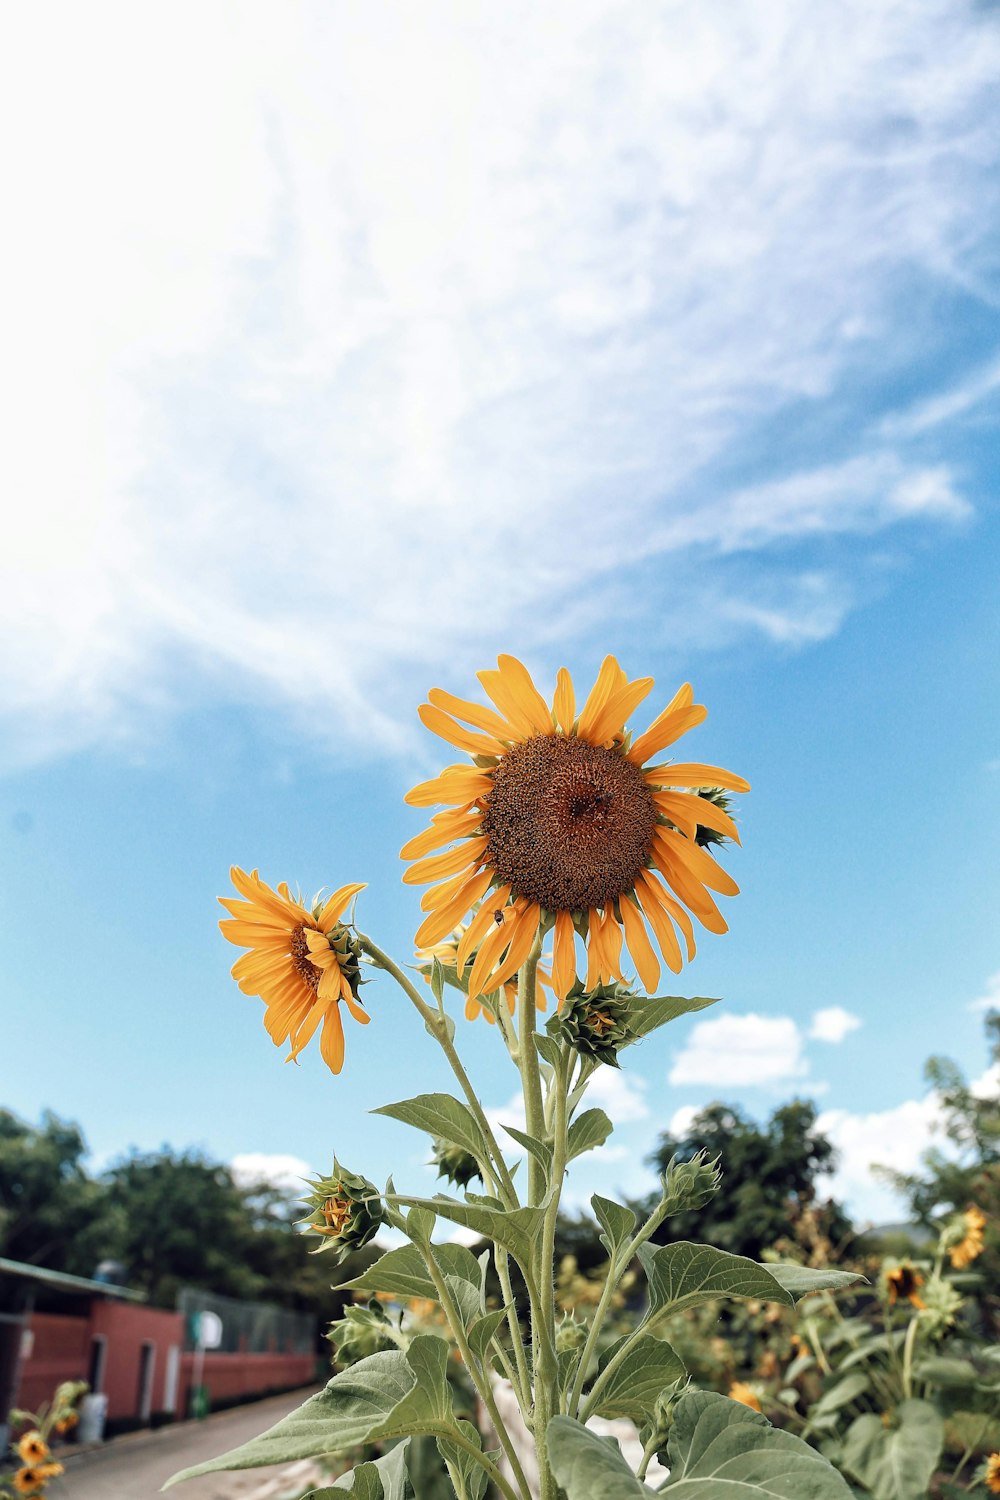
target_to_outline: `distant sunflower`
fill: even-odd
[[[983,1479],[989,1492],[993,1494],[1000,1494],[1000,1452],[994,1452],[987,1457],[983,1472]]]
[[[16,1450],[23,1464],[32,1467],[42,1464],[49,1458],[50,1450],[48,1445],[41,1433],[36,1429],[27,1431],[17,1442]]]
[[[894,1306],[897,1301],[907,1300],[917,1310],[925,1309],[926,1304],[919,1293],[925,1278],[908,1262],[887,1271],[885,1276],[890,1306]]]
[[[986,1215],[975,1205],[970,1205],[963,1214],[959,1224],[962,1234],[961,1240],[950,1248],[949,1255],[953,1268],[964,1271],[982,1253],[985,1246],[984,1230],[987,1222]]]
[[[427,831],[408,842],[400,855],[415,862],[403,877],[407,883],[437,882],[421,899],[427,915],[416,936],[418,946],[433,947],[482,901],[458,945],[459,964],[471,961],[469,998],[501,989],[526,959],[540,930],[553,926],[553,987],[562,1000],[576,978],[575,933],[582,937],[588,954],[586,988],[624,978],[620,967],[623,938],[647,993],[656,989],[661,969],[647,931],[647,921],[670,970],[680,972],[683,960],[674,923],[683,934],[688,960],[695,954],[692,913],[708,930],[722,934],[728,927],[709,891],[735,896],[739,889],[703,846],[706,831],[740,842],[736,827],[726,809],[696,791],[747,791],[749,783],[729,772],[700,763],[649,766],[645,763],[707,717],[686,684],[644,734],[633,740],[625,722],[654,685],[652,677],[630,681],[613,656],[607,657],[579,715],[569,672],[560,668],[551,711],[517,658],[500,655],[497,669],[478,674],[498,712],[433,688],[418,713],[428,729],[473,756],[473,763],[448,766],[438,777],[414,788],[405,799],[412,806],[444,805]]]
[[[266,1003],[265,1026],[276,1046],[291,1041],[289,1060],[296,1059],[322,1022],[320,1055],[335,1074],[341,1072],[344,1056],[344,1035],[339,1003],[344,1002],[356,1020],[366,1025],[370,1018],[358,999],[359,967],[348,929],[339,921],[351,900],[365,885],[353,884],[343,886],[311,911],[293,898],[285,882],[274,891],[253,872],[231,868],[233,884],[245,900],[219,899],[233,919],[220,921],[220,929],[229,941],[250,951],[237,960],[231,972],[244,993],[260,997]]]
[[[763,1411],[761,1402],[755,1390],[747,1383],[736,1381],[731,1384],[728,1393],[729,1399],[739,1403],[759,1413]]]

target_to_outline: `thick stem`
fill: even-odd
[[[522,1079],[528,1133],[540,1139],[544,1136],[544,1112],[538,1056],[534,1045],[536,989],[536,972],[542,943],[538,937],[518,976],[518,1007],[520,1028],[519,1063]],[[545,1193],[545,1174],[542,1166],[532,1154],[528,1160],[529,1203],[533,1205],[540,1202]]]
[[[441,1046],[464,1093],[469,1106],[482,1132],[493,1161],[500,1188],[500,1195],[509,1209],[519,1207],[519,1199],[499,1146],[482,1106],[449,1035],[442,1014],[427,1004],[423,997],[397,964],[369,938],[359,932],[358,939],[360,948],[371,957],[377,965],[393,977],[416,1008],[428,1029]]]
[[[904,1347],[902,1371],[902,1387],[904,1399],[909,1400],[912,1396],[912,1373],[913,1359],[919,1320],[918,1315],[914,1314],[911,1318],[904,1343]]]
[[[535,1387],[536,1426],[535,1437],[542,1497],[556,1494],[556,1487],[547,1459],[547,1429],[549,1421],[559,1410],[560,1397],[555,1332],[554,1248],[561,1191],[568,1158],[568,1129],[567,1104],[568,1067],[564,1057],[555,1070],[551,1086],[553,1151],[549,1200],[545,1212],[539,1275],[541,1308],[540,1315],[543,1336],[541,1346],[536,1352],[538,1371]]]
[[[442,1307],[448,1319],[452,1333],[474,1385],[489,1413],[524,1500],[531,1500],[531,1493],[516,1450],[497,1407],[489,1377],[489,1372],[480,1365],[469,1344],[461,1314],[429,1247],[421,1244],[417,1246],[434,1284]]]

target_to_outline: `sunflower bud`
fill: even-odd
[[[437,1176],[463,1188],[476,1179],[481,1179],[481,1168],[474,1156],[460,1147],[433,1137],[432,1164],[437,1167]]]
[[[334,1361],[339,1368],[346,1368],[371,1355],[397,1347],[392,1334],[392,1328],[379,1302],[373,1299],[366,1307],[348,1306],[343,1318],[331,1323],[326,1337],[333,1347]]]
[[[572,1312],[566,1312],[556,1327],[556,1353],[573,1352],[582,1349],[586,1342],[588,1334],[587,1325],[577,1320]]]
[[[308,1226],[307,1231],[321,1236],[323,1242],[314,1253],[333,1250],[339,1260],[368,1243],[377,1231],[385,1215],[379,1192],[372,1183],[363,1177],[344,1171],[335,1158],[332,1176],[312,1181],[312,1190],[303,1200],[313,1211],[299,1222]]]
[[[570,989],[560,1015],[552,1022],[552,1029],[561,1034],[572,1048],[582,1055],[617,1068],[617,1052],[636,1037],[631,1023],[633,995],[627,987],[617,983],[599,985],[587,992],[578,979]]]
[[[723,789],[718,787],[698,788],[695,795],[718,808],[724,813],[732,815],[732,797]],[[698,846],[724,845],[731,842],[731,836],[699,823],[696,830],[696,842]]]
[[[661,1177],[662,1188],[660,1214],[664,1218],[671,1215],[700,1208],[717,1192],[721,1181],[721,1173],[717,1158],[709,1161],[706,1151],[698,1151],[689,1161],[680,1161],[676,1155],[671,1158]]]

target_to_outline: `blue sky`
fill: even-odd
[[[720,1093],[761,1115],[795,1092],[815,1098],[844,1157],[837,1185],[861,1214],[894,1211],[867,1163],[913,1164],[937,1117],[920,1075],[927,1054],[946,1050],[978,1077],[985,1070],[979,1001],[1000,991],[998,821],[1000,250],[1000,27],[978,5],[744,4],[718,19],[692,2],[661,11],[593,2],[539,15],[529,7],[287,6],[243,5],[238,34],[223,7],[65,7],[59,52],[38,17],[8,18],[4,87],[20,230],[0,252],[18,293],[6,352],[5,545],[0,557],[0,1100],[31,1119],[46,1105],[81,1122],[100,1163],[134,1143],[326,1165],[333,1150],[357,1170],[428,1184],[421,1138],[365,1110],[448,1081],[390,982],[368,989],[372,1026],[348,1029],[348,1067],[335,1081],[314,1055],[286,1068],[261,1028],[261,1005],[236,991],[213,908],[234,860],[308,889],[367,879],[360,925],[405,958],[418,920],[416,897],[401,886],[398,847],[423,824],[401,796],[440,759],[415,710],[432,684],[466,694],[498,650],[520,654],[547,688],[563,663],[585,680],[608,649],[657,683],[650,710],[689,677],[711,714],[684,749],[749,776],[728,937],[706,937],[676,989],[724,997],[724,1005],[645,1044],[621,1079],[604,1078],[613,1145],[570,1192],[638,1190],[657,1131]],[[486,1027],[461,1031],[486,1104],[504,1115],[515,1083]]]

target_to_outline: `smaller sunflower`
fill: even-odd
[[[218,923],[226,939],[249,950],[233,966],[232,973],[243,993],[260,997],[266,1004],[265,1026],[276,1046],[291,1041],[290,1061],[296,1059],[322,1022],[321,1055],[334,1074],[341,1072],[344,1058],[344,1034],[339,1005],[344,1002],[356,1021],[366,1025],[370,1018],[358,998],[360,975],[358,956],[348,930],[340,920],[353,897],[366,887],[358,883],[343,886],[310,910],[293,898],[285,882],[274,890],[261,880],[256,870],[248,873],[234,866],[231,872],[232,882],[244,900],[219,898],[232,919]]]
[[[983,1251],[985,1245],[984,1232],[987,1221],[985,1214],[975,1205],[970,1205],[962,1216],[957,1229],[963,1234],[961,1240],[950,1248],[949,1255],[953,1269],[964,1270],[976,1260]]]
[[[14,1489],[21,1495],[34,1496],[41,1491],[46,1481],[40,1469],[35,1466],[23,1466],[16,1471],[13,1476]]]
[[[30,1430],[19,1439],[16,1445],[17,1454],[25,1465],[34,1466],[44,1463],[50,1457],[50,1449],[42,1435],[38,1430]]]
[[[925,1309],[926,1305],[918,1290],[924,1285],[924,1278],[911,1264],[905,1263],[887,1271],[885,1277],[890,1307],[905,1299],[917,1310]]]
[[[60,1476],[65,1472],[63,1464],[57,1461],[50,1461],[38,1466],[38,1472],[45,1483]]]
[[[987,1459],[983,1471],[982,1477],[988,1491],[993,1494],[1000,1494],[1000,1452],[993,1452]]]

